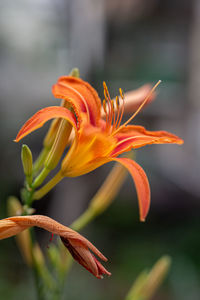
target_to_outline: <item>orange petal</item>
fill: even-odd
[[[88,123],[82,126],[79,131],[78,139],[76,145],[73,149],[73,151],[69,151],[63,160],[61,167],[63,176],[72,177],[80,176],[92,171],[93,170],[104,164],[110,160],[110,153],[114,150],[115,146],[115,139],[114,137],[103,134],[97,127],[93,127]]]
[[[106,257],[90,242],[80,234],[70,228],[65,226],[46,216],[40,215],[32,215],[30,216],[16,216],[0,220],[0,239],[4,239],[10,237],[19,233],[28,228],[35,226],[42,228],[54,234],[56,234],[65,238],[73,240],[73,243],[80,246],[86,246],[91,249],[93,253],[100,257],[102,260],[107,261]]]
[[[141,221],[145,221],[145,219],[149,210],[150,204],[150,188],[149,184],[148,179],[143,169],[134,161],[130,159],[126,158],[115,158],[111,159],[114,160],[120,163],[125,167],[127,168],[131,175],[135,184],[138,197],[139,204],[140,218]]]
[[[70,239],[70,240],[66,238],[61,236],[61,239],[63,243],[68,250],[71,254],[74,259],[85,268],[95,276],[98,278],[102,278],[104,274],[108,275],[109,276],[112,274],[106,270],[102,265],[90,251],[91,248],[78,241]]]
[[[101,109],[101,101],[95,89],[88,83],[79,78],[77,78],[70,76],[61,76],[55,85],[53,85],[52,90],[53,93],[56,98],[60,98],[65,100],[71,104],[75,112],[79,122],[82,120],[80,114],[83,112],[87,114],[88,118],[92,125],[97,125],[100,119]]]
[[[28,228],[35,226],[42,228],[52,233],[60,236],[64,244],[72,255],[74,259],[78,261],[85,268],[98,278],[101,278],[103,274],[111,275],[101,264],[93,255],[90,250],[100,258],[105,261],[108,261],[99,250],[91,243],[85,238],[78,233],[71,229],[65,226],[46,216],[38,215],[34,215],[30,216],[20,216],[12,217],[0,220],[0,239],[4,239],[10,237],[19,233]]]
[[[72,126],[76,129],[77,127],[76,121],[75,117],[73,113],[67,109],[63,107],[51,106],[53,107],[48,107],[40,110],[35,114],[23,125],[18,134],[15,140],[17,142],[30,133],[37,129],[41,127],[49,120],[55,118],[63,118],[70,122]]]
[[[184,141],[182,139],[175,135],[171,133],[164,131],[149,131],[145,129],[145,128],[141,126],[130,125],[123,128],[123,126],[118,132],[115,136],[115,137],[118,141],[115,149],[112,154],[112,156],[116,156],[126,151],[130,151],[133,147],[135,149],[146,145],[153,144],[177,144],[181,145]]]

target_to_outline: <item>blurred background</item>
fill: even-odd
[[[0,133],[1,142],[0,177],[0,218],[6,217],[6,200],[9,195],[18,195],[23,182],[23,174],[20,158],[20,145],[12,142],[23,123],[40,108],[60,103],[51,95],[51,87],[61,75],[67,75],[73,67],[79,67],[82,78],[90,82],[102,96],[102,83],[105,79],[112,96],[117,95],[119,86],[125,91],[140,87],[145,83],[155,84],[161,78],[156,100],[142,111],[134,120],[135,124],[143,125],[150,130],[168,130],[182,137],[186,141],[182,147],[175,145],[153,145],[136,150],[137,160],[147,173],[151,185],[152,197],[151,209],[145,223],[139,223],[137,199],[134,186],[129,176],[117,198],[105,213],[99,217],[83,231],[84,235],[100,249],[110,260],[105,266],[114,275],[101,281],[95,279],[78,265],[74,264],[66,284],[66,299],[109,300],[123,299],[135,278],[145,268],[150,268],[161,255],[166,254],[172,256],[172,268],[165,283],[154,298],[156,300],[196,300],[200,299],[200,217],[200,186],[199,182],[200,148],[200,1],[196,0],[147,0],[37,0],[33,1],[29,0],[0,0]],[[36,204],[37,213],[49,215],[67,226],[82,213],[110,170],[111,164],[100,168],[90,174],[77,178],[64,180],[47,196]],[[24,263],[13,239],[1,240],[0,253],[0,299],[36,299],[33,279],[30,271]],[[48,127],[48,124],[42,129],[35,132],[23,141],[31,147],[35,159],[40,152],[43,138]],[[38,236],[43,249],[47,251],[49,235],[38,229]]]

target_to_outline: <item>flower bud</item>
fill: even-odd
[[[44,256],[40,247],[38,243],[35,243],[32,250],[33,258],[33,263],[36,270],[39,276],[44,282],[46,286],[50,289],[55,288],[55,282],[48,269],[46,265]]]
[[[39,243],[35,243],[35,244],[32,250],[33,254],[34,263],[38,266],[36,267],[43,267],[45,264],[45,260],[43,254],[39,245],[37,244]]]
[[[128,294],[126,298],[126,300],[148,300],[152,299],[153,296],[157,290],[158,290],[169,270],[170,264],[171,264],[171,260],[169,256],[162,256],[156,263],[150,271],[151,272],[144,271],[139,275],[133,285]]]
[[[51,124],[49,129],[44,139],[43,144],[44,148],[48,150],[50,150],[52,146],[56,136],[61,120],[62,119],[54,119]]]
[[[69,74],[69,76],[72,76],[78,78],[80,77],[80,72],[78,68],[73,68]]]
[[[162,283],[166,276],[169,270],[171,263],[171,258],[168,256],[163,256],[158,260],[149,273],[148,276],[144,289],[144,299],[151,299],[154,294],[158,289]]]
[[[50,128],[44,140],[44,147],[51,147],[51,149],[44,163],[44,166],[48,169],[53,170],[57,165],[64,151],[64,150],[69,142],[69,138],[72,130],[72,126],[71,125],[68,121],[59,119],[54,119],[56,120],[53,120]],[[75,69],[72,69],[69,75],[75,77],[79,78],[80,76],[79,69],[77,68],[73,68]],[[70,109],[70,105],[64,100],[62,100],[61,105],[62,106],[67,108]]]
[[[92,200],[90,204],[91,209],[97,214],[99,214],[106,210],[107,208],[112,202],[115,198],[119,191],[126,178],[127,174],[127,172],[125,168],[121,165],[120,164],[116,164],[106,179],[101,187],[96,194]]]
[[[8,215],[11,216],[20,216],[22,214],[23,210],[23,208],[20,202],[16,197],[12,196],[11,195],[8,199],[7,204],[8,202],[7,206],[8,210]]]
[[[19,249],[23,258],[27,265],[31,266],[32,264],[32,252],[31,248],[32,243],[31,241],[29,229],[27,229],[17,235],[16,236],[16,241]],[[12,196],[11,195],[8,199],[8,215],[11,216],[20,216],[23,212],[23,208],[20,202],[16,197]]]
[[[53,145],[54,142],[59,128],[62,120],[58,118],[59,119],[54,119],[51,124],[49,129],[44,139],[43,144],[45,151],[45,155],[47,155]],[[80,77],[80,73],[78,68],[73,68],[69,74],[69,76],[77,77],[78,78]],[[61,106],[67,107],[66,106],[66,101],[64,100],[61,101]],[[69,134],[70,136],[70,131]]]
[[[22,145],[21,156],[22,163],[23,165],[24,173],[26,177],[26,179],[29,185],[32,183],[32,174],[33,166],[32,153],[30,149],[26,144]]]
[[[71,124],[67,121],[65,120],[61,120],[59,123],[59,127],[57,130],[55,138],[51,149],[44,163],[44,165],[47,169],[52,170],[56,167],[68,143],[68,139],[71,133],[72,128]]]

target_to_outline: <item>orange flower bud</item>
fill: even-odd
[[[106,270],[90,251],[90,250],[100,258],[104,261],[108,261],[105,257],[96,247],[85,238],[78,233],[71,229],[65,226],[46,216],[38,215],[31,216],[24,216],[12,217],[5,219],[0,220],[0,239],[7,238],[17,234],[30,227],[35,226],[40,227],[54,234],[59,235],[63,243],[70,253],[75,260],[89,271],[98,278],[102,278],[103,274],[110,275],[112,274]]]

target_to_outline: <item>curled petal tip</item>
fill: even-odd
[[[106,275],[110,277],[112,274],[111,272],[107,271]]]
[[[184,144],[184,140],[180,139],[177,141],[178,146],[179,145],[180,145]]]
[[[106,262],[109,260],[107,259],[104,255],[102,260]]]
[[[99,275],[95,277],[99,279],[104,279],[104,276],[103,275]],[[113,274],[107,271],[106,275],[110,277],[110,276]]]
[[[106,259],[107,260],[93,245],[83,238],[78,236],[77,235],[78,239],[74,240],[61,236],[60,237],[64,245],[68,250],[76,261],[84,267],[97,278],[100,279],[102,278],[104,274],[109,276],[112,274],[111,273],[107,271],[104,267],[90,251],[91,250],[97,250],[93,253],[96,253],[102,260],[102,257]]]
[[[140,221],[144,223],[145,221],[146,223],[146,218],[149,212],[150,204],[150,200],[148,200],[148,206],[145,211],[140,211]]]
[[[51,119],[60,118],[61,118],[65,119],[71,123],[71,124],[76,131],[77,127],[76,119],[73,113],[66,108],[65,107],[51,106],[52,107],[47,107],[40,110],[33,115],[22,127],[18,133],[16,138],[15,141],[17,142],[29,134],[37,129],[42,127],[45,123]]]
[[[130,173],[135,184],[138,197],[140,216],[140,220],[144,222],[149,210],[150,204],[150,188],[147,176],[143,169],[134,161],[128,158],[114,158],[112,159],[122,164]]]

